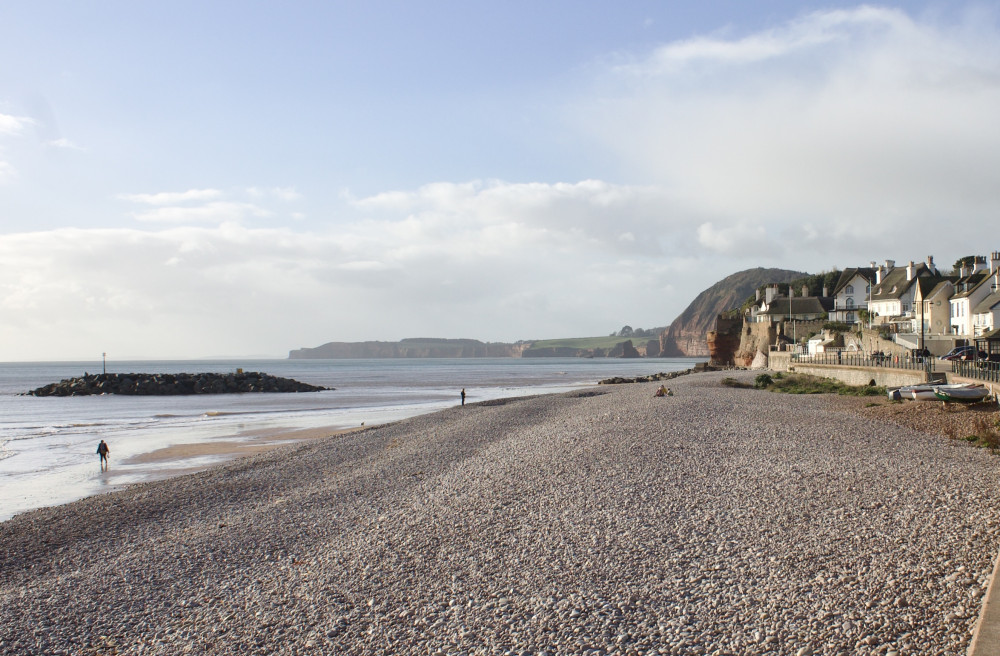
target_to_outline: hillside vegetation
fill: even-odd
[[[570,338],[539,340],[532,342],[530,349],[557,348],[596,349],[610,349],[621,343],[630,339],[634,343],[656,338],[626,338],[615,336],[605,336],[603,337],[592,337]]]

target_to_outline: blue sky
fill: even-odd
[[[325,342],[431,336],[503,340],[607,334],[625,324],[647,328],[668,324],[701,290],[734,271],[759,265],[815,272],[885,259],[953,261],[962,255],[1000,250],[1000,40],[997,3],[556,2],[14,3],[0,9],[0,360],[85,359],[105,351],[122,358],[275,355]]]

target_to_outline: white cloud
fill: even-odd
[[[193,357],[209,353],[276,353],[333,340],[394,339],[418,334],[505,340],[607,333],[625,323],[646,327],[669,322],[702,290],[735,270],[762,265],[815,271],[888,258],[905,261],[931,255],[944,264],[966,254],[1000,249],[988,243],[1000,211],[1000,39],[994,18],[945,26],[892,9],[862,8],[817,12],[758,33],[704,35],[664,45],[625,66],[610,67],[591,95],[567,110],[581,140],[595,139],[603,151],[579,151],[614,167],[608,179],[637,181],[626,185],[597,179],[564,182],[444,181],[357,198],[343,191],[344,213],[282,203],[303,200],[295,187],[264,186],[123,195],[120,199],[136,203],[142,229],[72,230],[0,235],[0,359],[70,357],[107,350],[162,357]],[[28,122],[2,117],[0,135],[21,135]],[[290,220],[287,229],[254,227],[253,219]],[[13,167],[0,161],[0,180],[14,175]]]
[[[867,6],[863,6],[855,9],[815,12],[782,26],[734,39],[703,36],[668,44],[658,48],[644,60],[620,67],[621,71],[631,74],[652,76],[675,73],[686,67],[701,65],[716,65],[725,66],[757,64],[764,61],[809,54],[828,45],[850,46],[860,38],[883,38],[890,33],[913,34],[916,26],[904,13],[896,10]]]
[[[345,271],[383,271],[392,268],[382,262],[370,260],[364,261],[354,261],[341,264],[338,268]]]
[[[809,263],[814,256],[845,266],[882,256],[885,246],[918,255],[929,248],[926,235],[941,233],[941,226],[959,219],[980,229],[993,225],[1000,209],[1000,75],[1000,35],[994,18],[973,17],[959,24],[943,25],[893,9],[862,7],[854,9],[816,12],[772,29],[739,36],[701,36],[665,45],[627,65],[609,69],[611,86],[579,107],[579,127],[609,149],[633,176],[670,191],[673,201],[699,226],[699,245],[721,251],[745,241],[761,244],[757,231],[739,232],[734,226],[760,226],[777,264]],[[941,247],[961,249],[958,236],[948,235]]]
[[[191,189],[183,192],[162,192],[150,194],[121,194],[117,196],[118,199],[137,203],[153,205],[169,205],[188,202],[199,202],[213,200],[222,196],[222,191],[215,189]]]
[[[764,227],[759,225],[753,226],[742,224],[731,226],[719,227],[709,221],[698,226],[697,231],[698,241],[700,245],[713,252],[726,255],[736,255],[750,252],[762,257],[767,255],[769,251],[774,250],[772,243],[773,238],[768,235]]]
[[[35,125],[35,121],[28,117],[0,114],[0,137],[17,137],[22,136],[25,130],[29,127]],[[0,184],[7,184],[12,182],[19,177],[17,170],[11,162],[6,159],[0,159]],[[0,155],[4,154],[0,149]]]
[[[35,125],[35,121],[28,117],[0,114],[0,135],[16,136],[22,134],[27,127]]]
[[[240,221],[247,217],[266,217],[271,215],[269,211],[251,203],[226,202],[218,201],[199,206],[175,206],[161,207],[131,215],[138,221],[154,223],[220,223]]]
[[[509,183],[493,180],[461,183],[437,183],[426,185],[412,192],[392,191],[361,199],[351,199],[353,206],[376,217],[407,215],[410,220],[394,225],[393,230],[406,233],[410,239],[441,238],[443,233],[460,234],[485,230],[510,234],[512,228],[521,227],[520,235],[532,234],[537,239],[573,238],[589,240],[613,249],[623,249],[651,254],[672,250],[677,241],[676,229],[693,234],[676,219],[683,215],[675,200],[656,188],[613,184],[597,180],[586,180],[575,183]],[[624,232],[632,233],[633,239],[620,239]]]
[[[273,198],[284,201],[289,202],[297,201],[302,199],[301,194],[293,187],[273,187],[269,188],[249,187],[245,190],[251,198],[261,199],[262,198]]]
[[[85,149],[72,142],[70,139],[63,138],[47,141],[45,145],[52,147],[84,151]]]
[[[8,183],[15,179],[17,175],[16,171],[12,165],[6,161],[0,160],[0,184]]]
[[[656,325],[663,309],[651,306],[645,319],[635,308],[649,307],[649,292],[670,285],[670,270],[655,256],[647,255],[639,229],[648,218],[649,192],[591,181],[570,185],[448,184],[430,186],[410,194],[421,210],[337,223],[328,230],[297,231],[246,227],[237,223],[157,229],[61,230],[0,236],[0,314],[18,318],[0,327],[0,359],[71,357],[97,349],[164,357],[193,357],[208,353],[284,353],[290,349],[338,339],[394,339],[421,334],[510,340],[581,332],[603,334],[621,324]],[[636,241],[621,238],[629,231]]]

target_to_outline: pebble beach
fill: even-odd
[[[753,381],[754,373],[713,372],[684,376],[668,382],[674,396],[654,398],[658,383],[599,386],[567,393],[488,401],[259,453],[216,468],[15,516],[0,524],[0,654],[789,654],[957,655],[967,650],[1000,542],[1000,458],[961,441],[846,410],[836,397],[786,395],[721,386],[724,376]]]

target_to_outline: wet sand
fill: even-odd
[[[358,428],[342,429],[327,427],[303,429],[278,428],[244,432],[229,438],[220,438],[192,443],[177,444],[161,448],[123,460],[124,465],[154,465],[157,471],[176,465],[180,469],[189,469],[183,462],[193,458],[212,457],[217,458],[216,464],[236,458],[258,454],[290,443],[314,440],[345,434],[358,430]]]

